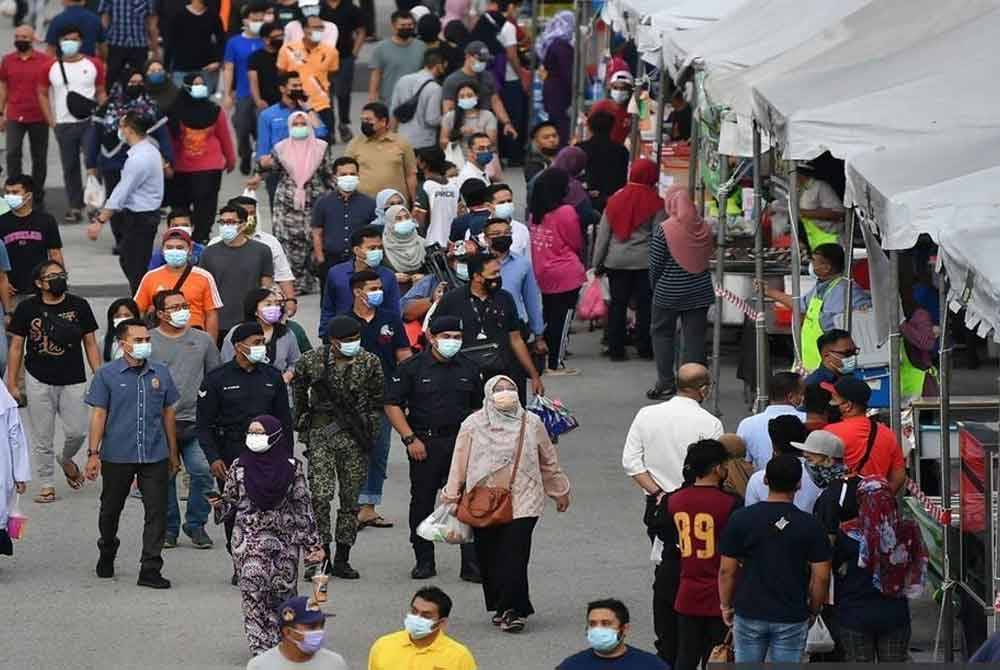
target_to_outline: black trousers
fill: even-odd
[[[98,525],[100,534],[99,547],[114,550],[118,545],[117,535],[121,513],[130,492],[133,479],[137,477],[145,514],[140,568],[141,574],[160,573],[163,563],[161,555],[166,530],[167,488],[169,481],[168,459],[153,463],[114,463],[103,461],[101,466],[102,484]]]
[[[376,37],[375,22],[375,0],[360,0],[360,7],[364,23],[366,34],[370,37]]]
[[[136,294],[142,278],[147,271],[152,254],[152,250],[160,218],[159,211],[143,212],[135,212],[125,209],[122,213],[121,232],[121,238],[118,245],[119,251],[119,264],[129,283],[132,295]]]
[[[527,517],[514,520],[509,524],[474,530],[475,547],[480,569],[486,610],[490,612],[504,613],[511,609],[517,616],[526,617],[534,613],[529,594],[528,571],[533,530],[537,522],[538,517]]]
[[[194,232],[194,240],[203,244],[208,242],[215,219],[218,206],[218,195],[221,187],[222,177],[222,170],[210,170],[186,173],[176,173],[171,183],[171,202],[176,207],[185,207],[191,209]]]
[[[501,157],[519,163],[524,161],[524,150],[527,134],[528,98],[522,87],[520,80],[516,81],[505,81],[501,90],[501,99],[517,133],[517,138],[512,138],[504,134],[500,140]]]
[[[640,355],[652,356],[652,348],[650,332],[652,297],[647,270],[625,270],[607,269],[611,298],[608,323],[608,344],[610,355],[616,357],[625,355],[625,349],[627,322],[627,310],[630,302],[634,299],[636,306],[636,346]]]
[[[110,225],[115,242],[114,243],[116,249],[119,245],[123,236],[123,212],[114,212],[110,221]],[[105,172],[101,173],[101,178],[106,192],[109,196],[119,182],[121,177],[121,172],[116,170],[115,171]]]
[[[47,174],[47,154],[49,139],[49,127],[45,122],[31,123],[25,123],[9,120],[6,127],[8,152],[6,161],[8,178],[19,176],[23,174],[23,141],[26,134],[30,145],[31,167],[31,175],[36,187],[34,195],[36,205],[43,201],[44,185]]]
[[[578,288],[570,291],[559,293],[542,294],[543,314],[545,325],[544,337],[549,351],[548,356],[548,367],[554,370],[559,368],[564,357],[563,344],[565,340],[570,313],[575,310],[580,290]]]
[[[106,81],[111,82],[117,82],[122,72],[127,66],[134,70],[141,71],[148,57],[148,47],[130,47],[109,45],[107,67]]]
[[[707,665],[707,659],[713,648],[724,640],[728,630],[721,617],[709,617],[677,615],[677,630],[678,638],[676,663],[671,666],[676,670],[694,670],[703,665]]]
[[[414,432],[426,447],[427,457],[422,461],[409,460],[410,486],[411,497],[409,511],[410,539],[417,562],[434,562],[434,544],[418,536],[416,530],[419,524],[432,513],[437,503],[438,492],[447,481],[454,449],[457,432],[448,436],[430,437],[419,431]]]
[[[664,556],[663,560],[656,569],[653,587],[653,607],[654,629],[657,638],[655,644],[658,656],[672,667],[677,659],[678,645],[678,618],[674,609],[674,605],[679,584],[680,572],[680,562],[678,558]]]

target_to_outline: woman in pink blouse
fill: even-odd
[[[492,622],[506,632],[519,632],[524,629],[527,617],[534,613],[530,600],[527,573],[533,530],[544,509],[546,496],[553,498],[560,513],[569,508],[570,482],[559,466],[558,455],[539,417],[521,407],[514,380],[500,374],[486,382],[483,408],[469,416],[463,423],[457,437],[448,480],[441,495],[443,501],[457,504],[463,491],[489,480],[495,486],[506,486],[511,480],[514,460],[520,443],[520,455],[511,487],[513,521],[509,524],[473,529],[476,552],[480,566],[486,610],[493,613]],[[519,439],[523,424],[523,439]]]
[[[538,285],[542,294],[545,329],[544,337],[548,350],[548,374],[576,374],[575,370],[562,369],[565,343],[572,312],[576,306],[580,290],[586,278],[585,268],[581,259],[584,252],[584,238],[579,217],[574,206],[563,204],[569,189],[570,175],[560,168],[548,168],[536,177],[530,200],[532,262]]]

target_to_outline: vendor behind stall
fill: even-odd
[[[844,314],[846,294],[843,273],[845,265],[845,253],[838,244],[828,243],[814,248],[812,254],[812,267],[817,280],[815,287],[800,298],[800,308],[804,314],[801,329],[802,364],[805,370],[810,372],[819,367],[822,361],[817,341],[822,334],[835,328],[835,316]],[[871,294],[856,285],[852,285],[852,309],[871,308]],[[778,289],[766,288],[766,296],[792,310],[792,297]]]
[[[799,215],[808,244],[809,249],[814,252],[821,246],[828,244],[839,244],[841,235],[844,229],[844,209],[841,198],[837,194],[833,187],[816,176],[815,170],[809,163],[802,163],[798,168],[799,202]]]

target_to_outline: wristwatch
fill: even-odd
[[[406,446],[411,445],[417,439],[415,434],[412,433],[408,435],[401,438],[401,442]]]

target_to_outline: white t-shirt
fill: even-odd
[[[430,213],[428,229],[425,238],[428,243],[437,243],[446,249],[449,242],[451,223],[456,218],[460,196],[460,181],[456,177],[444,184],[428,179],[423,184],[423,189],[426,195]]]
[[[503,25],[498,35],[498,41],[505,49],[517,45],[517,30],[515,24],[508,19]],[[516,71],[508,60],[506,67],[505,81],[520,81]]]
[[[64,81],[58,60],[50,67],[48,75],[50,104],[55,116],[56,123],[80,123],[82,120],[75,117],[69,112],[66,100],[70,90],[91,99],[95,99],[98,81],[103,83],[103,67],[90,57],[86,56],[75,62],[63,62],[67,80]]]
[[[310,659],[303,663],[293,662],[285,658],[277,646],[250,660],[246,666],[246,670],[348,670],[348,666],[341,655],[326,649],[321,649]]]

